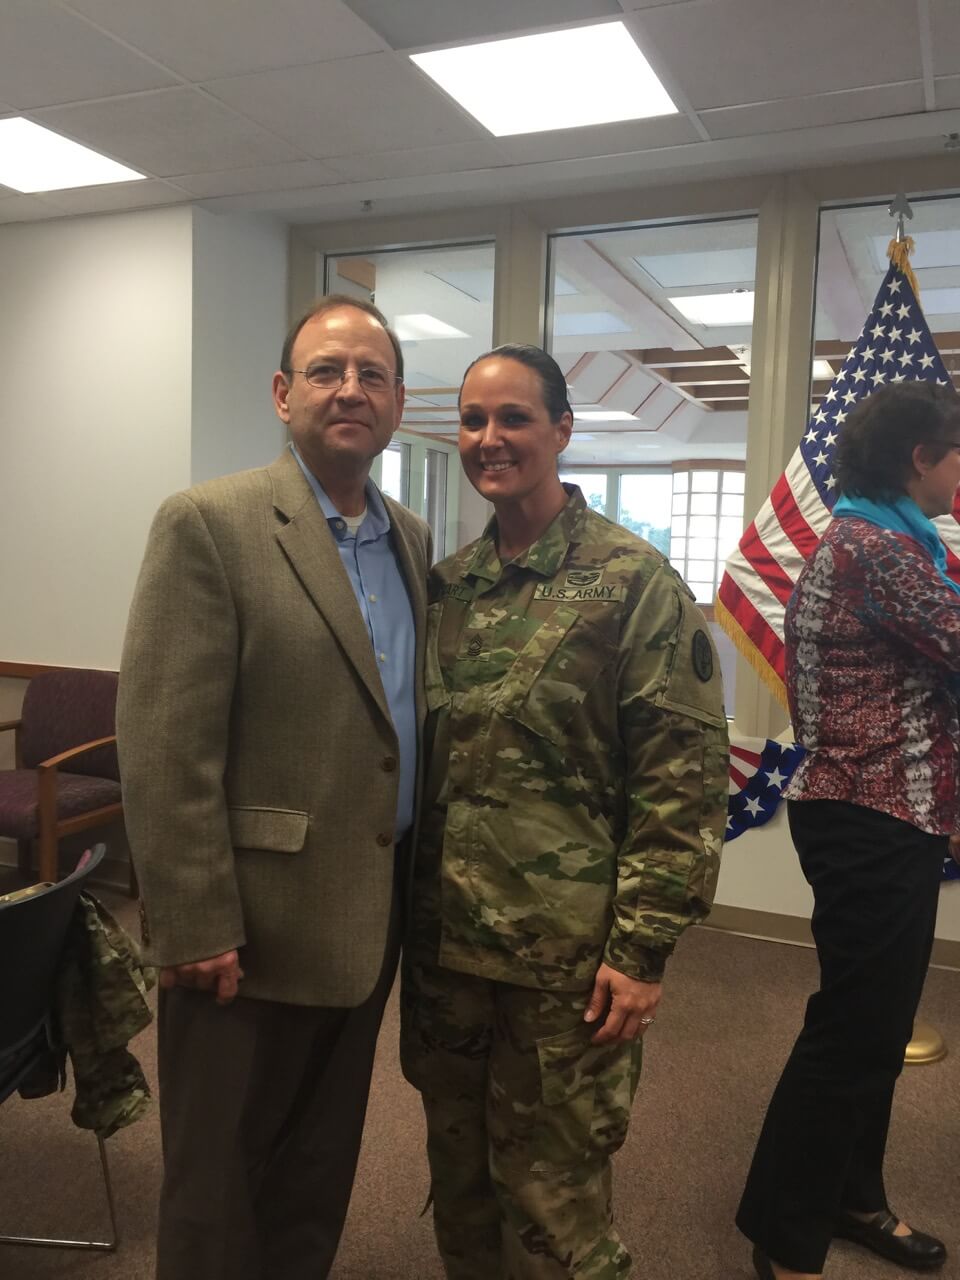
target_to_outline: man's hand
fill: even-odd
[[[223,954],[194,962],[160,968],[159,985],[167,989],[177,986],[215,992],[217,1004],[227,1005],[238,995],[238,986],[243,977],[237,950],[231,950]]]
[[[950,856],[960,865],[960,833],[950,836],[948,845]]]
[[[591,1038],[591,1043],[598,1044],[630,1041],[643,1034],[653,1021],[662,994],[662,984],[634,980],[603,962],[597,972],[593,991],[583,1018],[586,1022],[598,1021],[608,1009],[606,1018],[599,1030]]]

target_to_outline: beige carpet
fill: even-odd
[[[815,958],[811,951],[699,929],[686,937],[670,967],[660,1019],[648,1038],[646,1064],[628,1143],[615,1163],[618,1225],[635,1258],[636,1280],[746,1280],[751,1274],[747,1246],[731,1224],[743,1176],[770,1091],[799,1024],[803,1005],[815,979]],[[357,1184],[333,1280],[442,1280],[428,1219],[419,1217],[429,1183],[422,1148],[423,1127],[417,1098],[401,1078],[397,1060],[397,1007],[393,998],[384,1024]],[[946,1037],[954,1052],[940,1065],[907,1068],[898,1093],[887,1164],[890,1197],[901,1214],[951,1242],[955,1256],[939,1276],[960,1280],[960,972],[931,971],[921,1011]],[[0,1109],[0,1232],[81,1234],[103,1230],[105,1223],[94,1140],[69,1122],[70,1093],[29,1103],[14,1097]],[[0,1246],[0,1278],[7,1280],[57,1276],[70,1280],[151,1280],[154,1213],[160,1168],[156,1113],[108,1142],[123,1240],[115,1256]],[[848,1245],[837,1244],[828,1262],[828,1280],[892,1280],[907,1274]],[[147,1031],[135,1046],[152,1079],[154,1070],[154,1033]],[[132,928],[133,906],[109,895],[125,922]]]

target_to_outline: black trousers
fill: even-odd
[[[821,970],[821,989],[809,999],[803,1026],[770,1103],[738,1211],[737,1226],[774,1261],[793,1271],[821,1273],[839,1212],[873,1212],[887,1207],[883,1164],[893,1093],[909,1042],[932,948],[946,838],[929,835],[898,819],[848,803],[829,801],[790,801],[790,831],[815,898],[812,926]]]

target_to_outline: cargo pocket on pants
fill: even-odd
[[[596,1046],[589,1042],[595,1028],[586,1026],[537,1041],[541,1095],[532,1143],[531,1170],[540,1174],[571,1169],[585,1162],[608,1158],[624,1143],[638,1078],[642,1048],[641,1042]]]

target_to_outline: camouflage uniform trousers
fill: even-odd
[[[409,963],[405,965],[402,1005],[401,1059],[405,1077],[421,1092],[427,1121],[427,1143],[436,1238],[449,1280],[625,1280],[632,1260],[613,1227],[610,1156],[623,1144],[640,1071],[641,1043],[592,1046],[589,1041],[596,1028],[582,1021],[589,992],[544,991],[496,982],[440,968]]]

